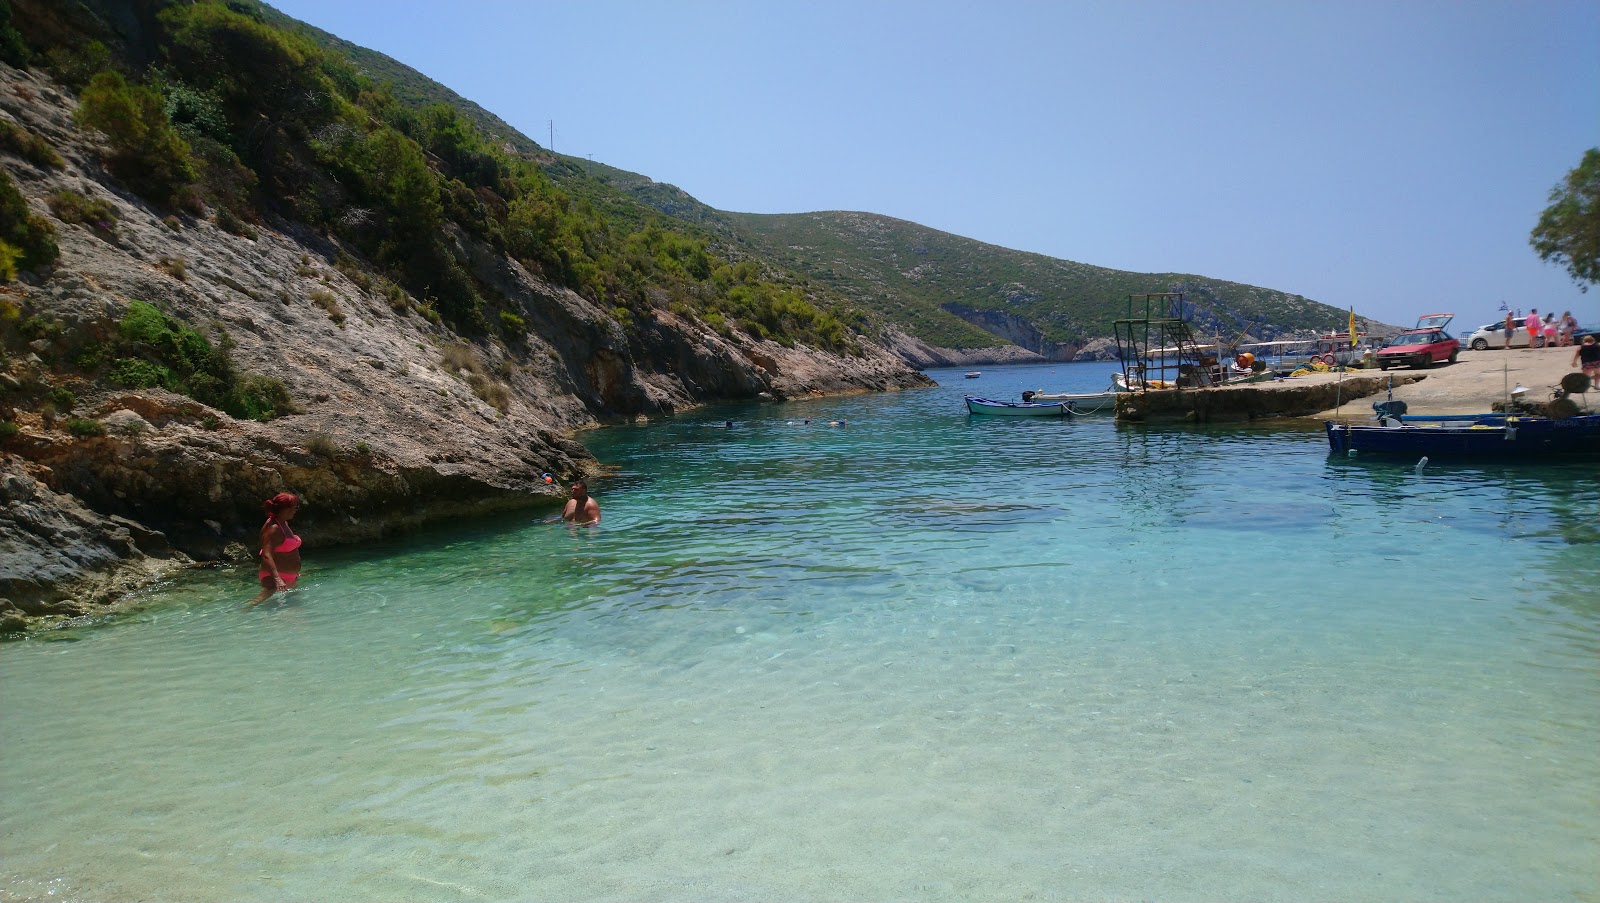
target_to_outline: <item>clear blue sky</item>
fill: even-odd
[[[1537,260],[1526,241],[1549,192],[1600,138],[1600,4],[1594,0],[1157,2],[801,0],[794,2],[516,2],[512,0],[274,0],[295,17],[398,59],[489,109],[540,143],[556,148],[665,181],[722,210],[763,213],[845,209],[890,215],[997,245],[1139,272],[1189,272],[1283,290],[1403,326],[1425,311],[1454,310],[1458,328],[1494,321],[1498,306],[1570,309],[1584,323],[1600,321],[1600,288],[1583,295],[1562,270]]]

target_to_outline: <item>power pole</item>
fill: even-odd
[[[549,122],[549,133],[550,137],[549,144],[549,148],[553,154],[554,152],[554,148],[553,137],[554,133],[553,124],[553,118]]]

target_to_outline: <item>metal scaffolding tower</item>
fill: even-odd
[[[1130,294],[1127,317],[1114,321],[1114,332],[1125,383],[1132,390],[1143,391],[1153,388],[1196,388],[1217,385],[1222,380],[1217,358],[1197,345],[1185,318],[1184,293]]]

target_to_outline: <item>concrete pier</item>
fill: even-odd
[[[1370,416],[1370,404],[1360,400],[1387,392],[1392,384],[1399,387],[1427,378],[1428,371],[1408,371],[1386,372],[1363,370],[1341,373],[1330,372],[1265,383],[1252,383],[1197,389],[1169,389],[1127,393],[1116,399],[1115,415],[1118,420],[1150,422],[1238,422],[1264,418],[1307,417],[1338,408],[1353,410],[1352,402],[1358,403],[1361,417]]]
[[[1531,391],[1530,401],[1548,400],[1551,388],[1574,370],[1572,346],[1563,348],[1462,351],[1456,364],[1443,364],[1424,369],[1365,370],[1321,373],[1274,382],[1201,389],[1163,390],[1131,394],[1117,401],[1116,416],[1121,420],[1155,422],[1233,422],[1276,417],[1365,420],[1371,418],[1371,402],[1393,390],[1394,399],[1406,401],[1412,414],[1453,414],[1486,412],[1508,395],[1510,388],[1522,383]],[[1574,398],[1582,410],[1600,410],[1600,388]]]

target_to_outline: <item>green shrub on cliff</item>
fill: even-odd
[[[32,54],[21,36],[11,24],[11,10],[9,0],[0,0],[0,60],[17,68],[26,68],[32,61]]]
[[[206,337],[143,301],[133,301],[119,324],[117,341],[108,356],[114,357],[106,377],[113,383],[130,388],[162,388],[185,395],[240,418],[267,420],[295,411],[286,386],[276,378],[237,374],[224,341],[224,347],[214,347]]]
[[[103,198],[92,198],[71,189],[58,189],[51,194],[47,200],[48,205],[57,218],[66,223],[85,225],[105,237],[115,234],[118,215],[115,206]]]
[[[106,431],[104,426],[100,421],[90,418],[71,418],[66,421],[66,428],[72,435],[81,438],[103,436]]]
[[[0,282],[13,280],[19,270],[31,270],[54,263],[59,254],[54,228],[46,218],[31,213],[24,198],[4,170],[0,168]]]
[[[740,329],[788,344],[805,343],[847,352],[855,346],[849,327],[805,289],[713,250],[709,233],[656,215],[612,190],[588,192],[599,180],[565,190],[545,172],[550,159],[523,153],[503,136],[487,134],[462,108],[415,101],[416,93],[375,80],[340,47],[323,47],[307,32],[279,25],[283,17],[255,0],[158,0],[135,10],[149,44],[137,52],[119,43],[114,54],[87,33],[42,50],[68,82],[83,86],[78,121],[107,135],[109,169],[149,200],[200,215],[202,198],[223,228],[247,236],[271,216],[295,219],[336,238],[382,277],[392,309],[417,312],[464,334],[495,334],[514,342],[525,330],[526,311],[471,268],[480,255],[463,253],[462,234],[608,310],[630,336],[642,336],[660,307],[673,306],[683,318]],[[189,379],[170,365],[175,381]]]
[[[4,120],[0,120],[0,149],[17,155],[40,167],[50,169],[61,169],[64,165],[64,161],[48,141],[26,129]]]
[[[170,204],[179,200],[182,192],[196,180],[197,173],[188,145],[171,124],[162,94],[147,86],[128,83],[118,71],[107,70],[96,74],[82,92],[76,117],[81,124],[105,133],[110,149],[107,164],[111,171],[144,196],[159,203]]]

